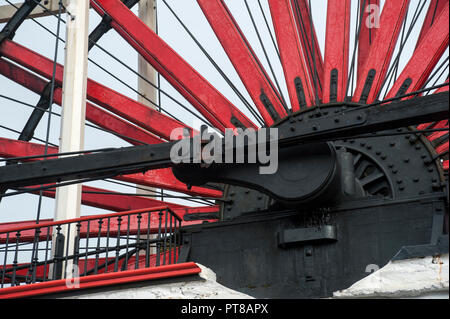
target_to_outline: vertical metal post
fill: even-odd
[[[67,7],[66,41],[63,86],[61,130],[60,136],[59,151],[62,152],[79,151],[84,149],[84,145],[85,110],[86,100],[87,72],[89,9],[89,0],[69,0]],[[56,193],[55,221],[80,217],[81,195],[81,184],[76,184],[57,188]],[[68,244],[68,249],[67,253],[73,252],[75,235],[68,236],[66,227],[62,231],[66,238],[71,238],[72,242]],[[71,266],[67,268],[70,272]],[[75,228],[71,230],[75,233]]]
[[[142,77],[138,77],[138,92],[143,95],[138,95],[138,102],[152,108],[156,108],[149,100],[155,103],[160,103],[158,96],[158,91],[144,79],[146,79],[153,84],[157,84],[158,80],[157,72],[155,70],[142,56],[138,55],[138,74]],[[156,13],[156,0],[139,0],[138,17],[151,29],[156,32],[156,24],[157,20]],[[148,191],[143,190],[141,186],[135,190],[137,194],[156,194],[156,188],[147,188]],[[156,248],[150,249],[150,254],[156,254]],[[137,255],[146,253],[145,251],[137,252]],[[150,238],[157,238],[152,234]]]

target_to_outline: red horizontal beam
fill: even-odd
[[[34,296],[74,291],[78,291],[83,289],[103,287],[128,283],[184,276],[198,274],[202,270],[194,263],[183,263],[179,264],[124,271],[120,272],[94,275],[79,278],[79,288],[68,287],[66,279],[64,279],[26,285],[11,287],[0,289],[0,298],[5,299],[30,297]]]
[[[449,8],[447,5],[442,11],[426,34],[426,41],[423,41],[414,52],[412,56],[395,83],[387,95],[387,99],[392,98],[400,93],[405,94],[416,91],[422,88],[424,85],[443,54],[448,47],[449,43]],[[408,83],[407,89],[403,88],[405,83]]]
[[[147,208],[158,207],[166,205],[172,209],[183,208],[187,208],[186,206],[158,200],[151,198],[143,197],[138,195],[134,196],[126,195],[122,195],[119,193],[108,190],[87,186],[82,186],[82,204],[84,205],[112,211],[124,211]],[[44,196],[54,198],[55,196],[55,190],[46,190],[42,192]],[[39,194],[39,191],[35,191],[34,194]],[[101,193],[109,193],[107,194],[99,194]]]
[[[169,46],[119,0],[98,0],[90,4],[102,17],[105,13],[112,18],[111,26],[145,59],[207,119],[216,127],[220,130],[241,126],[257,128],[256,126],[197,72]]]
[[[312,85],[308,73],[308,68],[299,38],[297,32],[295,19],[291,5],[290,0],[269,0],[269,5],[278,46],[279,51],[292,108],[294,112],[309,106],[314,105],[314,95]]]

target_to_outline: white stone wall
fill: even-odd
[[[438,257],[430,257],[404,260],[391,262],[382,268],[356,283],[347,289],[340,291],[334,293],[334,298],[415,298],[419,299],[426,298],[449,298],[449,255],[446,254]]]

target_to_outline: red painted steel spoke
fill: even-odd
[[[362,12],[362,21],[359,35],[358,44],[358,56],[357,79],[360,80],[362,71],[375,38],[378,28],[371,28],[369,23],[365,23],[368,21],[374,23],[376,22],[377,15],[376,17],[377,12],[373,11],[377,8],[380,8],[380,0],[359,0],[361,7],[365,5],[365,7],[360,9]]]
[[[434,141],[448,134],[448,132],[444,131],[440,131],[436,132],[427,137],[430,141]],[[444,127],[448,127],[448,123],[447,125]]]
[[[415,51],[413,55],[386,97],[387,99],[395,97],[400,93],[400,95],[420,90],[423,86],[443,54],[448,47],[449,43],[449,7],[446,6],[441,13],[433,25],[428,31],[426,35],[426,41],[423,41]]]
[[[215,126],[222,131],[226,128],[233,128],[241,126],[257,128],[256,126],[221,94],[205,79],[174,51],[154,32],[147,26],[119,0],[97,0],[91,3],[93,8],[102,16],[106,12],[113,20],[111,24],[114,29],[135,49],[170,83],[209,121]]]
[[[324,67],[323,97],[323,103],[336,102],[343,102],[345,99],[348,74],[349,44],[351,7],[351,0],[328,0],[327,19]]]
[[[172,130],[181,127],[186,127],[186,125],[175,120],[155,110],[133,100],[88,78],[87,89],[87,99],[92,101],[123,117],[137,125],[155,134],[169,140]],[[0,53],[6,57],[14,61],[46,78],[51,79],[53,70],[53,61],[38,54],[18,44],[8,40],[5,40],[0,47]],[[61,85],[63,80],[63,66],[58,64],[56,69],[55,80],[57,84]]]
[[[449,143],[448,141],[438,146],[436,149],[437,154],[441,155],[442,154],[449,151]]]
[[[271,125],[278,119],[283,118],[286,114],[280,99],[279,95],[271,81],[233,17],[223,0],[196,0],[200,7],[237,72],[252,99],[267,125]],[[271,105],[268,107],[267,103],[263,103],[261,96],[264,92]]]
[[[314,83],[313,77],[314,71],[314,63],[317,75],[317,93],[319,98],[322,98],[324,68],[324,64],[314,25],[311,22],[310,12],[308,0],[292,0],[293,11],[295,15],[297,25],[298,35],[300,39],[305,56],[309,62],[308,65],[311,84]]]
[[[289,0],[269,0],[269,4],[279,51],[283,68],[292,108],[294,112],[309,106],[314,105],[314,95],[308,73],[308,67],[306,64],[300,41],[296,29],[296,24],[291,5]]]
[[[443,160],[443,166],[444,170],[448,171],[449,169],[449,160],[445,160],[444,162]]]
[[[377,35],[372,45],[360,78],[358,80],[356,89],[353,98],[354,102],[372,103],[376,98],[385,78],[397,41],[409,4],[409,0],[387,0],[384,5],[380,20],[380,27],[377,31]]]
[[[194,186],[188,189],[186,185],[178,180],[173,174],[171,168],[164,168],[166,169],[149,170],[143,174],[141,173],[131,174],[120,176],[115,177],[115,179],[124,181],[126,182],[139,184],[145,186],[160,188],[167,190],[177,191],[196,196],[214,197],[218,198],[222,197],[222,192],[217,190]]]
[[[156,207],[160,207],[165,205],[172,209],[183,208],[187,208],[186,206],[162,201],[151,198],[143,197],[138,195],[134,196],[115,194],[111,194],[116,192],[88,186],[82,186],[82,198],[81,203],[84,205],[112,211],[123,211],[147,208],[150,209]],[[44,190],[43,195],[54,199],[55,195],[55,190]],[[39,191],[35,191],[34,194],[39,194]],[[107,194],[99,194],[101,193],[109,193]]]
[[[151,170],[142,175],[141,173],[119,176],[115,177],[115,179],[144,186],[155,187],[184,193],[196,196],[216,197],[219,198],[223,195],[221,191],[200,187],[193,187],[189,190],[186,185],[177,180],[169,167],[165,169]],[[39,144],[15,140],[4,138],[0,138],[0,157],[6,158],[17,157],[41,155],[44,154],[45,148],[44,144]],[[58,149],[50,146],[48,149],[48,154],[56,154]],[[32,159],[36,161],[40,159]]]
[[[86,103],[86,119],[90,122],[97,125],[102,128],[116,133],[122,135],[123,139],[134,145],[142,144],[137,141],[141,141],[148,144],[162,143],[164,140],[126,121],[88,102]],[[42,93],[47,82],[41,78],[7,61],[0,58],[0,73],[6,77],[38,94]],[[54,102],[58,105],[62,105],[62,89],[57,87],[54,92]]]
[[[416,48],[417,49],[423,40],[427,41],[426,39],[426,35],[429,30],[435,22],[437,18],[444,9],[449,6],[449,0],[430,0],[430,2],[426,17],[425,18],[423,23],[422,28],[417,41]]]

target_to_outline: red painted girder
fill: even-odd
[[[96,0],[90,4],[102,17],[105,11],[112,19],[111,26],[134,48],[170,83],[207,119],[215,126],[222,131],[226,128],[235,128],[236,126],[233,117],[239,121],[243,126],[248,127],[256,128],[256,126],[221,94],[215,88],[172,49],[154,32],[147,26],[119,0]]]
[[[327,10],[326,42],[325,47],[324,70],[323,95],[323,103],[336,102],[343,102],[345,99],[348,74],[349,44],[351,7],[351,0],[329,0]],[[332,74],[333,70],[337,71],[337,79],[333,79]],[[334,81],[335,88],[332,88],[331,81]],[[332,93],[332,98],[329,97]]]
[[[45,145],[23,141],[15,140],[7,138],[0,138],[0,158],[22,157],[26,156],[30,156],[43,155],[45,152]],[[47,154],[53,154],[58,152],[57,148],[48,145]],[[44,158],[37,158],[36,160],[41,160]]]
[[[197,196],[215,197],[219,199],[222,195],[221,191],[200,187],[193,187],[189,190],[186,185],[182,183],[174,176],[172,171],[169,167],[165,169],[151,170],[144,174],[140,173],[126,175],[120,176],[116,176],[115,179],[145,186],[154,187],[176,191]],[[45,146],[42,144],[20,141],[4,138],[0,138],[0,157],[6,158],[41,155],[45,153]],[[48,154],[53,154],[58,152],[57,148],[49,146],[48,149]]]
[[[314,106],[314,95],[312,85],[309,78],[308,69],[297,32],[295,19],[290,2],[290,0],[269,0],[269,4],[275,33],[288,91],[293,112],[298,111],[305,106],[300,105],[299,99],[307,106]],[[297,78],[300,79],[304,94],[304,102],[302,97],[299,98],[295,83]]]
[[[22,285],[0,289],[0,299],[24,298],[42,295],[59,293],[76,290],[116,285],[128,283],[162,279],[167,278],[192,275],[200,273],[201,269],[194,263],[182,263],[163,266],[145,268],[141,269],[94,275],[79,278],[79,287],[75,288],[67,285],[66,279],[55,280],[27,285]]]
[[[153,133],[166,139],[170,139],[170,134],[174,129],[187,126],[143,104],[137,102],[88,78],[87,83],[87,99],[96,103],[135,124]],[[53,74],[53,61],[14,42],[6,39],[0,46],[0,53],[4,56],[42,76],[51,79]],[[55,82],[61,86],[63,79],[63,66],[57,64],[55,75]]]
[[[132,122],[138,126],[167,140],[170,140],[170,136],[173,130],[179,128],[184,127],[193,130],[181,122],[166,116],[152,108],[131,99],[92,80],[88,80],[87,89],[87,98],[91,101],[116,114]]]
[[[362,13],[362,22],[358,40],[358,55],[357,80],[361,79],[361,74],[369,53],[378,29],[379,28],[369,28],[367,22],[369,18],[371,22],[376,22],[372,18],[377,18],[376,16],[377,12],[368,9],[374,9],[376,5],[381,11],[380,0],[359,0],[360,4],[360,11],[358,14]],[[364,9],[361,7],[365,5]]]
[[[118,222],[117,217],[122,216],[120,231],[120,235],[126,235],[127,231],[131,235],[137,235],[139,228],[137,213],[142,212],[140,223],[140,231],[142,234],[146,233],[148,224],[148,215],[146,212],[155,210],[159,207],[152,207],[111,214],[84,216],[79,219],[72,220],[75,222],[82,221],[80,231],[80,237],[86,238],[88,234],[90,238],[97,237],[100,230],[101,237],[107,236],[107,227],[108,217],[110,220],[110,229],[109,236],[113,237],[118,235]],[[36,223],[34,219],[28,221],[24,221],[4,223],[0,223],[0,243],[6,243],[7,233],[15,233],[20,230],[20,238],[21,242],[33,242],[35,237],[35,231]],[[209,206],[205,207],[184,207],[175,209],[172,211],[182,219],[186,214],[199,213],[217,213],[219,210],[219,206]],[[52,219],[40,220],[39,226],[42,230],[39,234],[39,240],[43,241],[47,240],[47,231],[49,227],[49,240],[52,236],[52,228],[58,224],[64,223],[65,221],[54,223]],[[149,233],[158,233],[159,225],[159,220],[158,211],[151,213]],[[181,226],[188,226],[203,223],[205,220],[186,221],[182,220]],[[165,229],[166,214],[163,211],[161,226]],[[167,214],[167,226],[170,230],[170,214]],[[102,218],[103,222],[101,230],[99,228],[98,219]],[[87,224],[86,219],[92,219],[89,226],[89,233],[87,230]],[[125,214],[130,212],[136,212],[136,214],[130,215],[130,220]],[[176,218],[172,217],[172,227],[174,227],[175,219]],[[168,205],[164,205],[159,208],[164,209]],[[218,220],[206,220],[208,222],[214,222]]]
[[[123,139],[134,145],[140,144],[137,140],[149,144],[163,143],[165,141],[152,134],[98,107],[88,102],[86,104],[86,120],[103,128],[121,135]],[[38,94],[42,93],[45,87],[48,82],[45,80],[14,64],[1,58],[0,59],[0,73],[6,77]],[[54,103],[61,106],[62,100],[62,92],[61,88],[57,87],[54,92]]]
[[[449,0],[431,0],[429,6],[426,17],[425,18],[423,23],[422,28],[417,41],[416,48],[417,49],[423,40],[426,39],[426,34],[429,30],[436,20],[436,19],[444,9],[444,8],[449,6]]]
[[[380,19],[380,27],[377,31],[377,35],[372,45],[360,78],[358,80],[356,89],[353,96],[353,102],[364,102],[371,103],[375,100],[387,73],[390,63],[405,16],[409,4],[409,0],[386,0]],[[373,78],[370,90],[365,89],[370,70],[375,70],[375,74]]]
[[[443,166],[444,170],[448,171],[449,169],[449,160],[445,160],[444,162],[443,160]]]
[[[162,201],[147,197],[143,197],[138,195],[134,196],[124,195],[112,191],[83,185],[82,188],[82,195],[81,204],[112,211],[124,211],[147,208],[150,209],[154,207],[160,207],[165,205],[173,210],[178,208],[182,209],[187,208],[186,206]],[[43,196],[54,198],[55,196],[55,190],[43,190]],[[101,194],[89,193],[91,192],[99,192],[116,193],[118,194]],[[34,194],[39,194],[39,191],[35,191]]]
[[[422,88],[428,78],[443,54],[448,47],[449,43],[449,7],[446,6],[441,13],[433,25],[428,31],[426,35],[426,41],[423,41],[415,51],[413,55],[388,94],[387,99],[395,97],[406,80],[410,78],[411,82],[407,90],[401,90],[404,94],[416,91]]]
[[[319,98],[322,98],[324,68],[324,64],[314,25],[311,23],[310,16],[310,12],[308,0],[292,0],[293,11],[296,19],[298,35],[300,39],[305,57],[311,62],[308,65],[311,84],[313,81],[313,56],[315,61],[318,79],[317,86]],[[312,48],[314,48],[312,56],[311,54]],[[302,29],[304,34],[302,36]]]
[[[281,102],[279,95],[274,86],[251,47],[223,0],[196,0],[200,7],[238,74],[262,117],[268,126],[274,123],[274,116],[281,118],[285,117],[286,113]],[[272,105],[276,115],[271,114],[261,100],[261,94],[264,92]]]
[[[173,174],[172,170],[169,168],[150,170],[144,173],[139,173],[131,174],[120,176],[115,177],[115,179],[147,186],[165,189],[184,193],[189,194],[196,196],[202,196],[219,198],[222,197],[222,192],[217,190],[202,187],[192,186],[190,190],[188,189],[186,185],[178,180]]]

